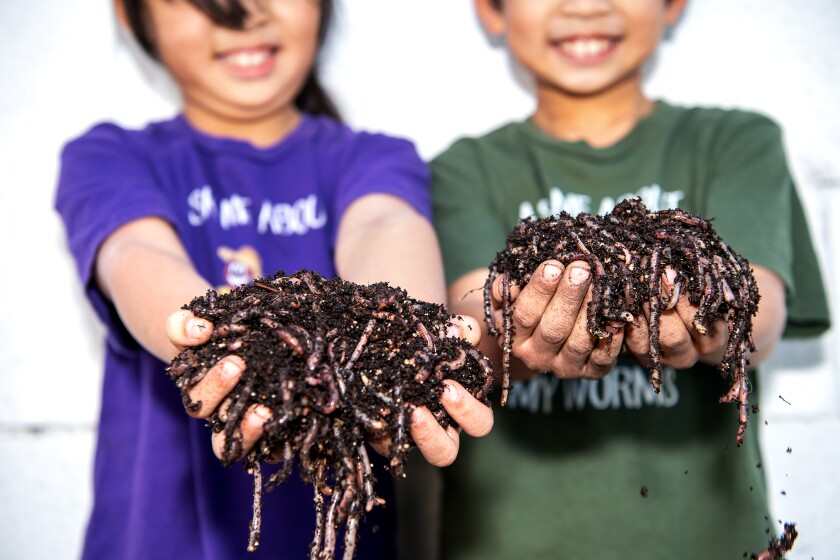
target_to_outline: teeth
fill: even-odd
[[[561,43],[561,48],[564,52],[573,56],[582,58],[596,56],[606,51],[610,45],[609,39],[577,39],[570,41],[565,41]]]
[[[230,64],[241,67],[254,67],[264,63],[269,58],[269,53],[265,51],[257,51],[255,52],[240,52],[229,55],[224,59]]]

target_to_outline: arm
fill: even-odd
[[[173,309],[177,309],[197,295],[203,294],[210,286],[195,270],[185,250],[172,227],[160,218],[143,218],[128,223],[114,231],[103,243],[96,256],[95,278],[104,295],[113,302],[124,324],[136,340],[147,350],[161,360],[169,362],[183,347],[177,345],[160,329]]]
[[[124,324],[137,341],[153,355],[167,362],[188,345],[197,345],[207,341],[212,331],[212,324],[183,310],[170,315],[171,309],[177,309],[197,295],[205,293],[210,286],[195,270],[184,248],[171,225],[159,218],[149,217],[132,221],[115,230],[102,244],[96,256],[95,277],[101,290],[114,304]],[[245,368],[244,361],[237,356],[228,356],[213,366],[204,377],[189,393],[191,400],[203,403],[197,411],[186,411],[194,417],[203,418],[210,416],[238,381]],[[243,445],[251,447],[261,432],[268,409],[254,406],[244,418],[242,427]],[[220,434],[213,434],[212,439],[213,448],[220,458],[224,441]],[[160,328],[165,324],[166,330]]]
[[[393,196],[382,194],[371,194],[360,198],[347,209],[340,223],[335,258],[338,274],[343,279],[361,284],[383,281],[403,288],[414,298],[441,304],[445,302],[445,291],[442,262],[435,233],[428,221],[405,202]]]

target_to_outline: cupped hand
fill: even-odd
[[[510,294],[513,301],[511,319],[513,329],[512,354],[533,372],[550,372],[561,378],[579,378],[598,379],[606,375],[616,363],[624,337],[623,322],[616,322],[606,325],[610,337],[598,338],[590,332],[587,322],[587,307],[592,298],[591,289],[591,273],[589,264],[582,261],[575,261],[565,265],[556,260],[547,260],[539,265],[524,287],[510,286]],[[500,275],[493,283],[491,293],[491,312],[494,325],[500,333],[499,344],[504,343],[503,290],[504,277]]]
[[[187,406],[187,412],[195,418],[207,418],[221,405],[220,413],[223,421],[229,402],[224,402],[227,396],[237,383],[246,367],[245,361],[239,356],[230,355],[223,358],[208,370],[204,377],[187,393],[193,406]],[[411,435],[424,457],[433,465],[444,466],[452,463],[457,455],[459,444],[459,431],[451,427],[443,429],[426,407],[415,408],[412,416]],[[453,419],[469,435],[478,437],[488,434],[493,424],[492,409],[482,403],[456,382],[448,380],[440,401]],[[213,326],[210,322],[196,317],[190,311],[182,310],[168,317],[167,333],[173,345],[179,350],[206,342],[212,334]],[[237,445],[235,456],[227,459],[233,461],[246,455],[263,434],[265,423],[273,417],[269,407],[254,404],[244,414],[236,435],[242,445]],[[476,346],[482,333],[476,320],[463,316],[452,319],[448,335],[461,338]],[[212,434],[212,447],[216,456],[222,460],[226,442],[224,432]],[[371,444],[383,455],[388,455],[389,440],[379,440]]]
[[[188,414],[196,418],[208,418],[221,405],[220,415],[224,418],[229,402],[223,402],[237,384],[246,368],[246,362],[238,355],[227,355],[212,366],[198,383],[187,392],[191,404],[185,407]],[[188,310],[181,310],[168,316],[166,327],[167,334],[171,342],[179,351],[183,351],[186,347],[200,345],[209,340],[214,327],[209,321],[196,317]],[[236,435],[241,444],[236,445],[235,456],[227,458],[232,461],[243,457],[262,436],[265,422],[272,417],[269,407],[254,404],[244,414]],[[212,447],[216,456],[222,461],[226,442],[224,431],[211,436]]]
[[[416,407],[412,412],[410,432],[413,440],[424,457],[431,465],[442,467],[453,463],[458,453],[460,442],[459,430],[451,426],[443,428],[426,407]],[[473,437],[481,437],[488,434],[492,428],[494,420],[492,409],[478,400],[462,386],[453,380],[449,379],[443,382],[445,387],[440,399],[445,410],[464,432]],[[452,320],[449,336],[456,336],[465,340],[474,346],[478,345],[481,334],[480,326],[474,318],[459,315]],[[389,453],[390,441],[386,438],[370,442],[375,450],[386,457]]]
[[[719,363],[723,356],[728,338],[728,325],[725,318],[704,326],[705,333],[700,332],[694,325],[695,316],[699,307],[690,303],[688,296],[677,281],[677,272],[668,265],[662,275],[662,310],[659,320],[659,334],[660,360],[662,364],[682,369],[690,367],[700,360],[707,363]],[[644,304],[642,315],[635,317],[635,324],[628,323],[625,328],[625,352],[645,367],[650,364],[650,333],[651,311],[649,304]]]

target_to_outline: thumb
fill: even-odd
[[[481,337],[481,329],[477,320],[472,317],[464,315],[456,315],[451,317],[447,333],[449,337],[455,337],[463,339],[472,345],[477,346]]]
[[[202,344],[209,339],[213,331],[213,325],[208,321],[195,316],[191,311],[185,310],[180,310],[168,316],[166,323],[166,333],[172,344],[181,350],[188,346],[194,346]]]

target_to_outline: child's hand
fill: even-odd
[[[645,305],[642,315],[635,317],[636,323],[615,322],[607,325],[607,330],[613,335],[611,341],[600,340],[588,331],[586,312],[591,296],[589,266],[586,262],[573,262],[565,267],[557,261],[550,260],[541,264],[525,288],[511,287],[511,296],[514,301],[512,319],[515,333],[512,349],[513,354],[529,368],[535,371],[549,371],[562,378],[601,378],[613,368],[623,344],[627,354],[645,367],[650,362],[649,305]],[[700,360],[709,363],[718,363],[723,355],[728,334],[726,319],[706,326],[706,335],[701,334],[692,324],[698,308],[690,303],[686,294],[675,289],[676,272],[668,266],[663,274],[662,291],[663,309],[660,319],[660,343],[662,364],[685,369]],[[494,324],[502,332],[502,289],[500,276],[494,283],[492,291],[492,307]]]
[[[246,367],[244,360],[237,355],[230,355],[225,357],[208,370],[204,377],[188,393],[191,401],[198,405],[194,410],[187,407],[187,413],[196,418],[207,418],[222,404],[222,415],[225,409],[224,400],[238,382]],[[169,316],[167,323],[167,334],[173,345],[180,350],[190,346],[200,345],[208,340],[213,331],[212,323],[194,316],[190,311],[182,310]],[[272,417],[268,407],[253,404],[243,417],[240,428],[242,446],[239,455],[234,460],[244,456],[262,435],[264,422]],[[225,443],[224,433],[213,433],[212,438],[212,446],[215,454],[221,461]]]
[[[678,368],[689,368],[699,360],[716,365],[723,357],[728,336],[728,325],[725,317],[715,323],[706,325],[706,331],[703,335],[692,324],[699,307],[689,303],[687,294],[675,286],[676,272],[668,265],[662,275],[662,290],[663,310],[660,318],[659,337],[662,364]],[[650,361],[650,340],[649,336],[650,306],[645,304],[643,316],[636,317],[636,324],[627,324],[625,328],[625,350],[639,363],[646,366]]]
[[[440,426],[430,411],[424,407],[417,407],[413,413],[410,431],[412,438],[427,461],[434,466],[447,466],[454,462],[459,449],[459,430],[451,426],[445,429]],[[448,413],[464,432],[473,437],[481,437],[488,434],[492,428],[494,422],[492,409],[479,401],[454,380],[444,380],[446,387],[441,397],[441,402]],[[448,335],[464,339],[476,347],[479,343],[481,330],[476,320],[466,316],[460,316],[452,321],[453,327]],[[371,442],[372,447],[381,454],[387,456],[390,442],[385,439]]]
[[[193,403],[200,403],[196,411],[186,410],[190,415],[197,418],[208,418],[221,403],[223,415],[225,407],[224,399],[235,386],[247,364],[238,356],[232,355],[224,358],[207,371],[204,377],[188,394]],[[411,435],[426,459],[433,465],[444,466],[452,463],[457,455],[459,444],[459,435],[457,430],[451,427],[444,430],[426,408],[416,408],[412,420]],[[449,414],[467,434],[476,437],[486,435],[493,426],[493,414],[491,409],[476,399],[456,382],[448,380],[441,401]],[[206,342],[212,333],[213,325],[207,321],[196,317],[188,311],[183,310],[171,315],[167,322],[167,333],[171,341],[179,350]],[[263,426],[272,416],[269,408],[254,404],[245,415],[240,425],[242,444],[240,452],[234,460],[245,456],[263,434]],[[450,336],[458,336],[474,345],[478,343],[481,331],[476,321],[468,317],[460,317],[454,321]],[[220,460],[225,446],[225,433],[212,434],[212,446],[215,454]],[[386,439],[371,443],[382,455],[387,455],[389,443]]]
[[[576,261],[565,266],[557,260],[547,260],[538,267],[527,284],[522,288],[511,286],[511,298],[513,302],[512,322],[514,329],[512,354],[531,370],[537,372],[551,372],[561,378],[582,378],[597,379],[606,375],[615,365],[624,338],[623,321],[607,326],[612,335],[612,341],[600,340],[590,333],[587,326],[587,306],[592,297],[590,288],[591,278],[590,267],[586,262]],[[493,323],[503,333],[502,292],[502,276],[498,276],[492,287],[491,294]]]

